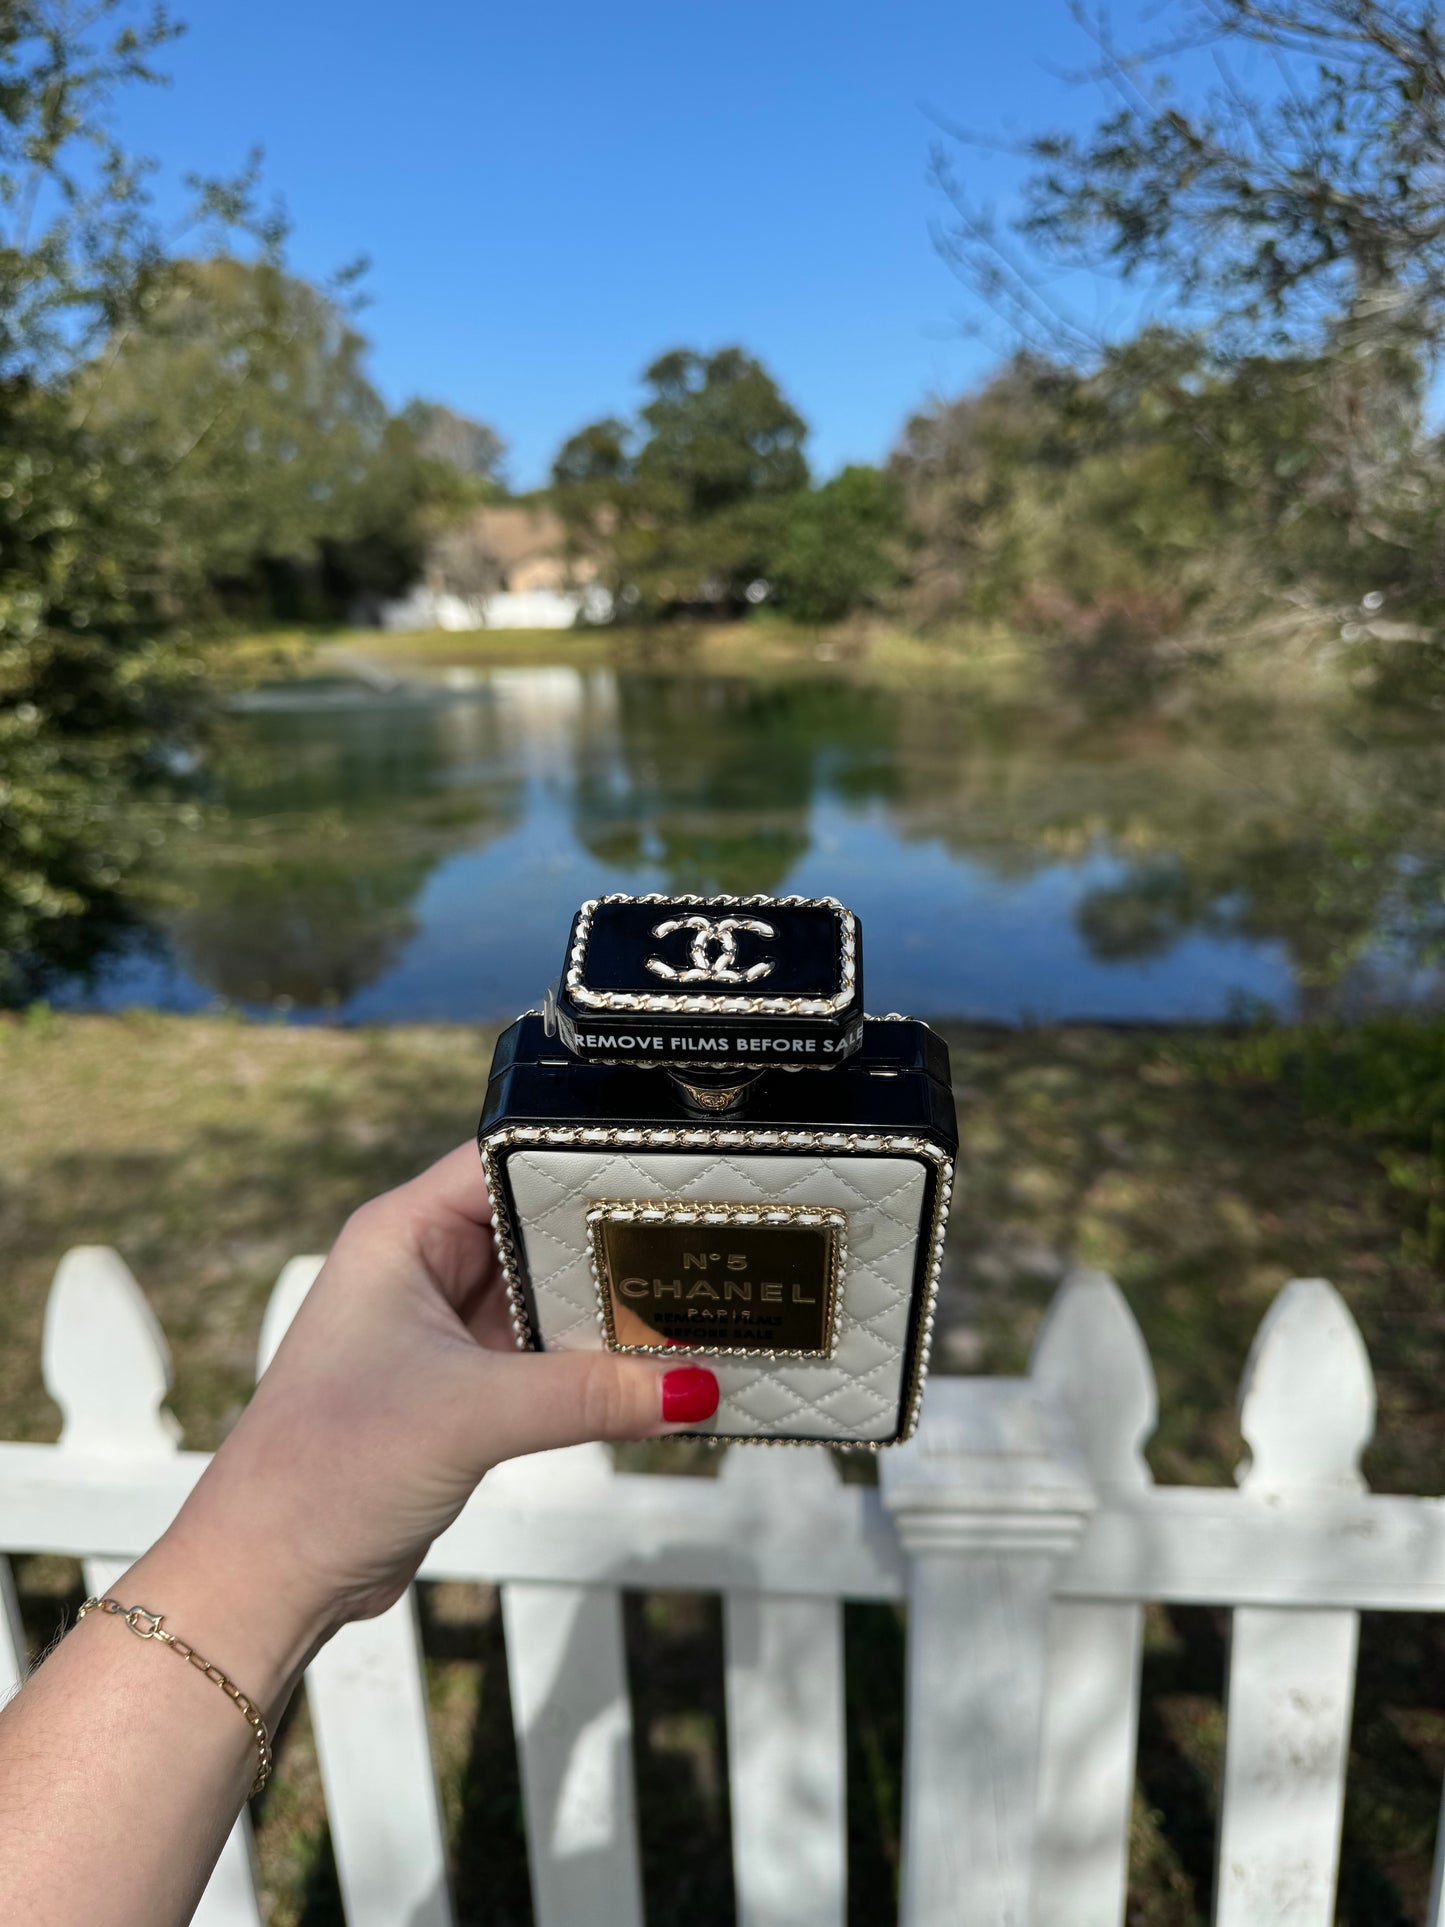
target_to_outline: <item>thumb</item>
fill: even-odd
[[[649,1359],[606,1352],[488,1354],[483,1402],[478,1414],[484,1432],[479,1444],[486,1462],[589,1441],[639,1440],[684,1431],[713,1416],[719,1404],[719,1385],[712,1370],[685,1360],[669,1367]]]

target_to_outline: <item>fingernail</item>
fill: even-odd
[[[711,1370],[697,1366],[673,1368],[664,1374],[662,1389],[662,1417],[668,1423],[698,1422],[710,1417],[716,1412],[719,1402],[719,1383]]]

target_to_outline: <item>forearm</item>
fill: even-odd
[[[257,1772],[258,1750],[252,1727],[217,1684],[159,1640],[139,1638],[116,1616],[93,1612],[71,1629],[0,1717],[0,1918],[34,1927],[80,1927],[102,1916],[110,1927],[177,1927],[188,1921]],[[266,1593],[263,1574],[241,1549],[214,1544],[186,1516],[110,1590],[126,1606],[141,1605],[237,1683],[273,1730],[320,1632]]]
[[[701,1367],[599,1353],[518,1354],[494,1262],[488,1197],[471,1143],[352,1217],[250,1403],[160,1543],[111,1589],[122,1605],[164,1615],[165,1627],[226,1673],[273,1727],[308,1658],[340,1623],[385,1611],[413,1579],[428,1544],[454,1519],[486,1471],[506,1456],[597,1439],[657,1437],[711,1415],[718,1401],[717,1380]],[[117,1616],[93,1613],[71,1631],[0,1718],[0,1921],[39,1927],[180,1927],[189,1917],[256,1772],[253,1729],[218,1684],[159,1641],[141,1639]]]

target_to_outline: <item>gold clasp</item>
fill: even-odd
[[[154,1614],[139,1606],[134,1606],[123,1614],[127,1626],[139,1637],[148,1639],[160,1636],[163,1615]],[[147,1622],[142,1626],[141,1621]]]

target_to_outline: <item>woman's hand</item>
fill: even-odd
[[[492,1248],[489,1206],[476,1149],[469,1144],[351,1217],[240,1421],[161,1540],[110,1590],[127,1607],[142,1606],[236,1682],[272,1727],[309,1656],[342,1621],[379,1612],[402,1594],[426,1550],[489,1468],[508,1456],[589,1439],[642,1438],[698,1422],[717,1407],[712,1373],[605,1353],[537,1356],[516,1351]],[[176,1927],[189,1919],[258,1765],[253,1731],[213,1681],[112,1617],[95,1612],[70,1632],[0,1718],[0,1919],[66,1927],[104,1917],[109,1927]]]
[[[126,1584],[144,1605],[166,1611],[170,1571],[184,1569],[188,1594],[198,1571],[225,1575],[253,1615],[253,1633],[231,1641],[231,1654],[259,1629],[275,1650],[257,1656],[265,1676],[295,1669],[339,1623],[381,1612],[405,1591],[432,1539],[452,1521],[486,1470],[507,1457],[586,1440],[638,1439],[683,1429],[716,1410],[717,1382],[707,1370],[606,1353],[534,1354],[517,1351],[490,1229],[490,1208],[476,1147],[468,1143],[405,1185],[362,1206],[349,1220],[243,1415],[157,1549]],[[172,1622],[193,1644],[202,1643],[176,1610]],[[211,1635],[224,1665],[227,1628]],[[230,1661],[240,1678],[244,1652]]]

